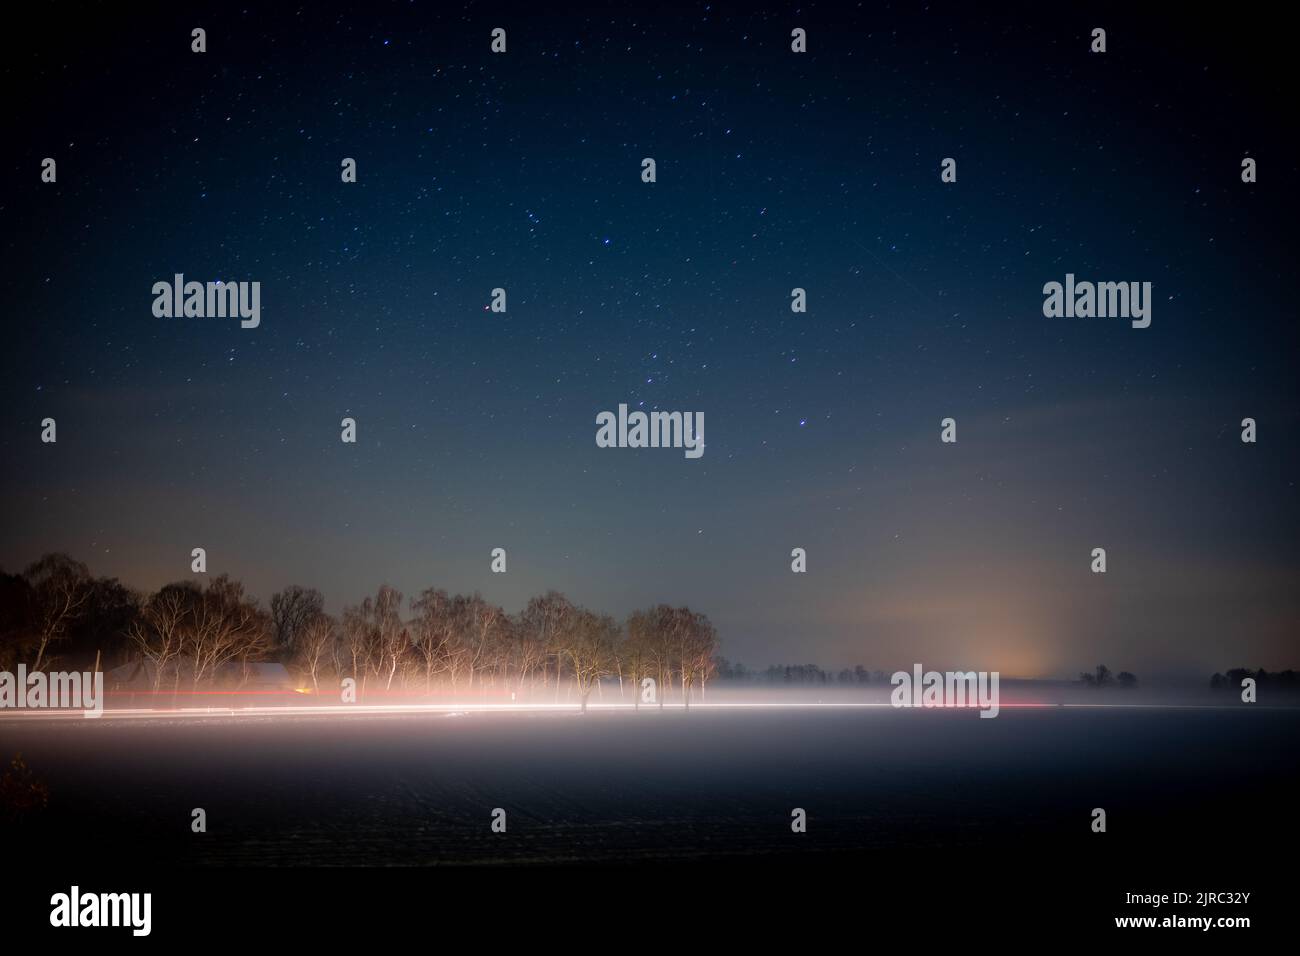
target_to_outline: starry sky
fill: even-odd
[[[373,3],[267,9],[234,5],[36,14],[5,37],[6,141],[1,201],[5,346],[0,363],[0,567],[12,571],[55,549],[141,589],[188,577],[193,546],[263,599],[292,582],[321,588],[333,612],[388,583],[410,595],[427,586],[480,592],[512,611],[549,587],[611,614],[666,600],[708,613],[733,661],[991,668],[1023,676],[1069,675],[1100,662],[1144,676],[1197,676],[1232,666],[1292,667],[1300,608],[1295,375],[1295,154],[1282,35],[1268,26],[1139,16],[1119,5],[1061,10],[884,4],[574,6],[558,17],[518,4]],[[1121,319],[1044,319],[1042,285],[1070,272],[1084,280],[1153,282],[1152,327],[1139,331]],[[706,453],[596,448],[595,415],[618,406],[704,412]],[[181,272],[190,280],[261,281],[261,327],[218,318],[155,319],[150,286]],[[507,548],[509,573],[489,573],[491,548]],[[807,549],[808,574],[791,574],[790,548]],[[1241,183],[1242,157],[1258,158],[1259,182]],[[1089,573],[1092,548],[1107,548],[1108,573]],[[940,444],[939,421],[956,418],[958,443]],[[1108,29],[1108,52],[1088,52],[1094,26]],[[1244,416],[1258,419],[1258,444],[1239,441]],[[58,420],[58,444],[39,442],[44,417]],[[792,28],[808,30],[808,54],[790,52]],[[342,417],[357,419],[358,443],[339,441]],[[43,157],[57,159],[58,183],[39,182]],[[508,312],[488,311],[492,288],[507,289]],[[506,28],[508,53],[492,55],[489,32]],[[342,158],[357,159],[358,182],[340,183]],[[958,182],[940,183],[942,158],[957,159]],[[193,27],[207,30],[208,53],[189,51]],[[789,309],[794,286],[808,290],[806,314]],[[658,182],[641,182],[642,158],[655,157]]]

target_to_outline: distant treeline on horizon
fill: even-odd
[[[1240,690],[1244,679],[1249,678],[1255,680],[1257,687],[1289,691],[1300,691],[1300,673],[1292,669],[1270,672],[1263,669],[1233,668],[1224,673],[1215,673],[1210,680],[1210,688],[1217,690]]]
[[[761,671],[747,669],[743,664],[732,664],[724,658],[718,658],[716,670],[716,680],[745,681],[758,684],[786,684],[800,686],[890,685],[894,671],[870,670],[861,664],[836,670],[826,670],[815,664],[772,665]],[[1106,665],[1099,665],[1094,672],[1085,672],[1074,682],[1084,686],[1132,688],[1138,685],[1138,678],[1126,670],[1114,675]]]
[[[521,612],[512,615],[476,594],[455,595],[430,587],[408,600],[388,585],[335,617],[326,613],[320,591],[293,585],[273,594],[266,609],[225,574],[171,583],[150,594],[129,588],[115,578],[93,577],[86,566],[63,553],[45,555],[18,575],[0,571],[0,670],[12,671],[21,662],[31,670],[111,668],[137,662],[155,689],[216,685],[243,665],[277,661],[315,691],[348,676],[367,688],[406,693],[446,689],[506,693],[565,684],[583,700],[607,678],[638,688],[647,676],[656,682],[660,704],[671,692],[688,701],[710,681],[806,687],[889,685],[893,672],[858,665],[830,671],[814,664],[771,665],[758,671],[720,656],[718,633],[704,614],[664,604],[630,613],[624,621],[580,607],[555,590],[531,599]],[[1300,689],[1298,673],[1233,668],[1208,680],[1214,690],[1238,688],[1246,677],[1273,689]],[[1085,687],[1137,687],[1137,676],[1100,665],[1075,681]]]

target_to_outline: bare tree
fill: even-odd
[[[374,600],[372,613],[377,643],[377,657],[386,673],[386,689],[391,690],[393,679],[410,647],[410,635],[402,618],[401,609],[403,598],[401,593],[387,585],[382,585]]]
[[[52,553],[44,556],[27,568],[23,575],[30,587],[33,600],[36,654],[33,671],[40,670],[49,646],[62,640],[90,596],[90,575],[86,566],[61,553]]]
[[[276,648],[285,653],[292,653],[297,650],[296,644],[304,629],[323,612],[323,597],[318,590],[293,585],[273,595],[270,601],[272,628]]]
[[[370,650],[371,634],[366,607],[364,605],[344,607],[341,623],[341,634],[342,656],[349,668],[349,675],[354,680],[361,679],[364,694],[365,679],[368,673],[368,661]]]
[[[520,616],[520,627],[523,638],[534,643],[542,654],[543,686],[548,682],[548,663],[553,660],[555,665],[556,686],[555,697],[559,699],[561,669],[564,658],[563,646],[577,610],[562,593],[552,590],[543,595],[532,598]]]
[[[299,657],[312,682],[315,693],[319,693],[319,676],[325,663],[331,656],[338,637],[337,625],[333,618],[323,613],[319,613],[305,622],[300,631],[297,642]]]
[[[641,683],[644,678],[649,677],[654,669],[655,662],[653,653],[654,639],[654,615],[652,611],[634,611],[627,619],[624,639],[621,644],[620,660],[623,671],[633,685],[633,695],[634,709],[638,710],[641,697]]]
[[[582,712],[586,713],[590,694],[601,678],[611,672],[619,630],[617,622],[609,615],[598,615],[585,609],[579,609],[576,614],[564,645],[564,653],[571,665],[580,698]]]
[[[0,575],[0,656],[23,647],[48,666],[51,646],[58,640],[98,649],[105,638],[112,653],[131,645],[152,668],[154,690],[173,677],[197,686],[225,679],[241,663],[245,676],[274,649],[293,651],[283,658],[318,691],[326,674],[354,677],[364,698],[368,680],[379,680],[387,690],[421,686],[428,695],[448,685],[452,692],[493,693],[555,687],[555,700],[576,692],[585,713],[593,691],[603,695],[603,677],[617,675],[623,700],[627,681],[632,683],[635,707],[642,702],[640,683],[647,675],[657,677],[661,708],[676,679],[688,707],[698,686],[700,696],[715,667],[716,633],[703,615],[664,604],[630,615],[626,635],[613,619],[576,606],[555,590],[534,598],[514,617],[479,594],[453,595],[434,587],[423,590],[404,616],[403,594],[385,584],[359,604],[345,607],[337,620],[321,612],[322,598],[316,590],[293,586],[274,595],[268,612],[235,581],[222,574],[203,587],[191,582],[170,584],[145,599],[110,579],[91,580],[83,567],[60,556],[47,556],[24,576]],[[36,641],[36,589],[64,600],[46,601],[42,644]],[[91,597],[76,595],[78,580]]]
[[[451,667],[452,647],[456,631],[455,608],[452,600],[445,591],[427,587],[412,604],[412,610],[415,614],[410,623],[413,645],[422,665],[426,693],[431,692],[433,678]]]
[[[514,660],[519,674],[518,686],[521,691],[530,675],[544,666],[547,654],[545,639],[532,626],[524,614],[520,614],[511,624],[510,629]]]
[[[648,664],[655,675],[657,699],[660,709],[663,709],[673,673],[678,667],[679,657],[683,644],[683,633],[689,622],[678,609],[662,604],[648,611],[648,645],[646,649]]]
[[[353,677],[360,671],[363,690],[372,672],[390,690],[395,676],[400,671],[404,674],[411,643],[411,636],[401,612],[403,597],[401,593],[386,584],[380,586],[375,596],[365,598],[360,605],[345,607],[342,618],[342,634],[352,665]]]
[[[489,603],[477,594],[460,600],[459,612],[459,642],[460,654],[469,674],[469,686],[472,691],[476,670],[492,657],[492,651],[504,634],[507,617],[502,609]]]
[[[705,615],[692,612],[683,607],[677,611],[680,670],[685,708],[689,709],[692,688],[698,683],[703,697],[703,685],[712,672],[717,646],[716,630]]]
[[[270,623],[258,609],[255,601],[245,596],[242,585],[225,575],[221,575],[211,581],[201,600],[193,608],[188,650],[193,659],[193,685],[217,680],[226,666],[236,661],[247,662],[266,653],[270,644]]]
[[[189,586],[169,586],[150,597],[144,604],[138,619],[128,628],[127,637],[140,652],[142,659],[153,664],[153,691],[159,691],[168,667],[174,667],[186,648],[191,605],[195,598],[186,591],[196,590]]]

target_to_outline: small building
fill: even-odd
[[[187,690],[193,687],[195,665],[191,657],[179,657],[168,661],[163,667],[160,675],[157,661],[150,659],[137,659],[105,672],[106,689],[120,692],[169,691],[174,689]],[[231,661],[218,668],[215,681],[204,682],[204,689],[276,692],[294,692],[296,688],[293,678],[283,664],[276,662],[253,662]]]
[[[137,691],[170,690],[178,686],[189,687],[193,678],[193,660],[187,657],[170,659],[159,673],[157,660],[143,658],[128,662],[105,672],[105,685],[107,690],[120,692]]]
[[[284,665],[278,662],[232,662],[222,667],[220,684],[234,689],[256,691],[277,691],[292,692],[296,690],[295,682]]]

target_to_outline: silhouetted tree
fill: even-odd
[[[90,575],[86,566],[61,552],[46,555],[28,567],[23,575],[31,588],[35,645],[35,659],[31,669],[40,670],[51,645],[63,640],[89,598]]]
[[[1282,690],[1291,692],[1300,691],[1300,674],[1291,669],[1270,673],[1263,669],[1254,670],[1239,667],[1230,669],[1224,674],[1217,673],[1210,679],[1210,686],[1215,689],[1241,689],[1242,681],[1248,678],[1254,679],[1260,690],[1266,687],[1274,691]]]
[[[275,648],[280,653],[290,656],[296,649],[297,641],[305,627],[323,611],[323,597],[318,590],[292,585],[273,595],[270,601],[270,609]]]
[[[35,647],[36,639],[33,624],[35,616],[35,599],[30,585],[21,575],[0,573],[0,669],[12,672],[20,661],[26,660]]]
[[[109,667],[126,659],[129,648],[128,633],[140,613],[141,596],[114,578],[97,578],[87,582],[87,598],[80,612],[70,625],[64,645],[67,649],[67,656],[79,666],[90,665],[96,658]]]

